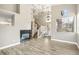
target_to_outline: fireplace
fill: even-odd
[[[31,37],[31,30],[20,30],[20,41],[29,40]]]

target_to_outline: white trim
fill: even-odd
[[[67,43],[74,44],[76,45],[78,43],[74,42],[67,41],[55,39],[50,39],[55,41]]]
[[[71,44],[75,44],[79,50],[79,45],[75,42],[71,42],[62,40],[54,39],[50,39],[55,41],[62,42]]]
[[[14,46],[20,44],[20,42],[16,43],[6,46],[2,47],[0,47],[0,51],[2,49],[8,48],[12,46]]]
[[[79,49],[79,45],[76,43],[77,48]]]

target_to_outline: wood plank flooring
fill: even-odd
[[[46,38],[43,38],[39,39],[33,39],[23,42],[20,44],[16,46],[11,47],[6,49],[0,50],[0,55],[78,55],[79,53],[79,51],[77,47],[75,47],[77,46],[73,44],[63,43],[51,40],[51,39]]]

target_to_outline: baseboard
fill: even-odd
[[[68,43],[73,44],[75,44],[79,50],[79,45],[75,42],[71,42],[62,40],[54,39],[50,39],[52,40],[60,42]]]
[[[7,48],[20,44],[20,42],[18,42],[7,46],[1,47],[0,46],[0,50]]]
[[[55,39],[50,39],[55,41],[67,43],[74,44],[76,45],[78,43],[74,42],[67,41]]]
[[[77,48],[79,49],[79,45],[76,43]]]

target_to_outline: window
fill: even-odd
[[[57,24],[57,32],[73,32],[74,30],[74,17],[73,16],[71,17],[66,17],[59,19],[56,20]]]

